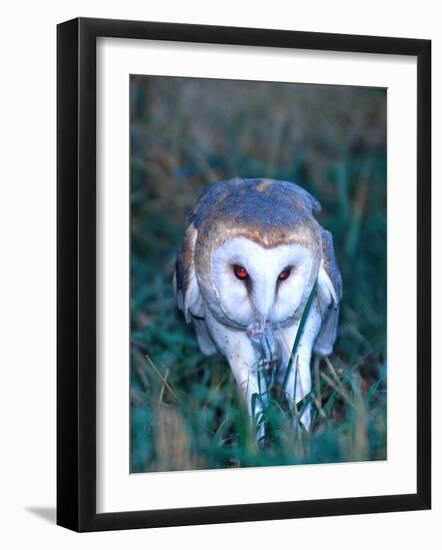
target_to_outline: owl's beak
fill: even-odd
[[[260,288],[256,288],[254,293],[253,300],[256,321],[259,327],[262,331],[264,330],[274,302],[275,298],[275,291],[269,285]]]

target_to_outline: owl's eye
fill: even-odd
[[[279,281],[283,281],[287,279],[289,276],[291,272],[291,268],[286,268],[279,274],[278,279]]]
[[[247,270],[243,267],[239,265],[234,265],[233,267],[233,271],[236,277],[241,280],[245,280],[248,279],[249,276]]]

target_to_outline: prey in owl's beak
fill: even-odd
[[[247,326],[246,331],[248,335],[252,340],[259,339],[260,335],[264,334],[266,330],[267,323],[266,318],[262,317],[256,322],[252,323]]]
[[[248,325],[246,332],[258,354],[259,362],[262,363],[265,369],[278,368],[281,359],[280,346],[278,341],[275,337],[271,324],[264,319],[260,319],[260,321]]]

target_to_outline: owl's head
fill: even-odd
[[[257,323],[264,327],[266,322],[280,326],[293,318],[307,298],[319,269],[318,256],[314,247],[308,247],[298,242],[281,243],[274,246],[267,246],[244,236],[237,236],[224,241],[211,255],[210,270],[210,285],[202,284],[203,291],[208,305],[219,320],[226,322],[232,321],[236,324],[245,327],[253,323]]]
[[[291,182],[257,179],[236,179],[216,183],[208,187],[198,201],[190,217],[189,224],[177,261],[177,280],[178,302],[189,318],[189,312],[196,316],[204,316],[204,308],[208,308],[218,321],[240,329],[256,323],[262,326],[267,322],[277,325],[284,325],[296,316],[307,299],[318,275],[321,259],[321,230],[311,211],[321,209],[316,200],[304,190]]]

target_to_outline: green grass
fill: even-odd
[[[131,83],[131,471],[136,472],[373,460],[386,459],[386,210],[385,91],[376,89],[218,81],[190,79],[133,77]],[[313,418],[311,431],[293,431],[287,408],[277,399],[271,399],[264,416],[268,427],[265,444],[258,446],[228,366],[223,356],[205,357],[198,350],[195,335],[175,307],[172,279],[176,249],[183,234],[186,213],[207,183],[234,176],[283,178],[301,184],[321,202],[323,210],[318,217],[321,224],[332,232],[343,281],[343,297],[338,337],[333,355],[328,358],[315,357],[312,362],[313,386],[303,405],[312,402]]]

